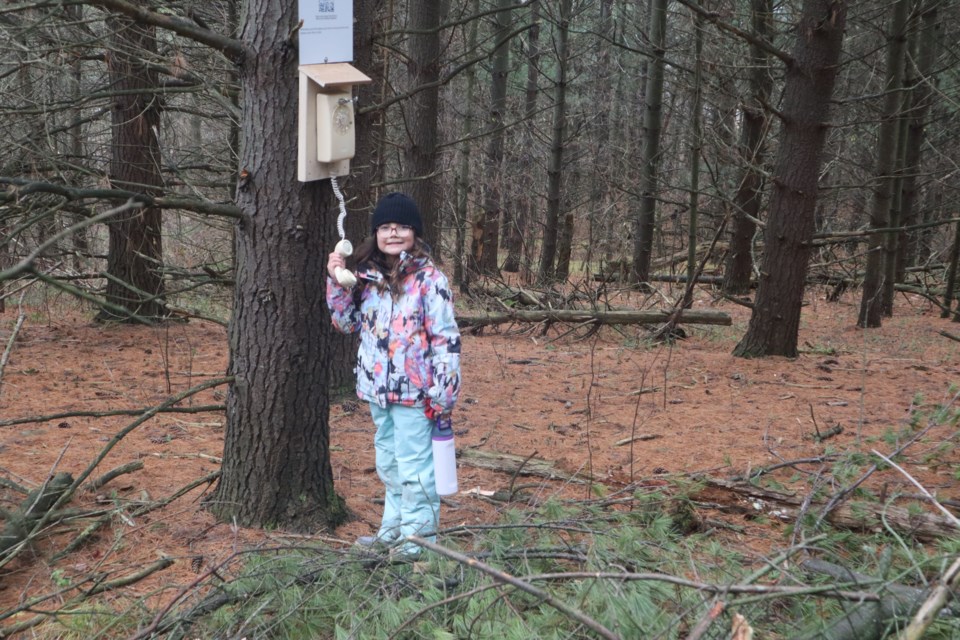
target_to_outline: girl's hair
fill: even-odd
[[[352,269],[374,267],[384,276],[382,281],[374,284],[381,293],[388,289],[394,298],[398,298],[402,294],[400,273],[399,275],[400,263],[398,259],[392,267],[389,266],[386,255],[379,249],[376,236],[372,235],[367,237],[361,242],[348,261],[348,267]],[[419,237],[415,237],[413,246],[407,253],[415,258],[430,257],[430,247]]]

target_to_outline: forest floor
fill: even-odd
[[[955,396],[960,377],[960,343],[939,333],[960,334],[960,326],[944,319],[922,298],[898,295],[895,313],[880,329],[866,331],[855,328],[859,297],[849,294],[837,303],[826,302],[823,290],[809,289],[802,317],[799,357],[744,360],[730,355],[749,322],[749,310],[700,293],[695,307],[725,311],[733,317],[732,327],[685,326],[687,338],[671,345],[646,343],[647,329],[640,327],[607,328],[583,340],[556,327],[544,335],[522,326],[487,328],[479,335],[463,332],[463,394],[454,419],[459,450],[507,453],[551,461],[562,475],[592,478],[613,492],[635,483],[697,472],[724,479],[778,463],[852,451],[891,453],[901,442],[896,435],[909,421],[941,404],[957,408]],[[121,577],[166,555],[177,561],[170,567],[124,591],[125,595],[151,593],[154,605],[173,600],[178,589],[197,579],[199,571],[249,547],[302,543],[308,536],[241,528],[215,521],[202,505],[207,483],[161,509],[133,516],[137,507],[164,498],[217,469],[225,435],[222,412],[188,414],[162,413],[136,428],[111,450],[90,477],[132,461],[143,461],[143,469],[116,478],[97,492],[79,492],[69,506],[87,508],[127,506],[95,539],[55,564],[49,558],[83,530],[84,522],[56,527],[0,569],[0,613],[85,575]],[[95,324],[88,312],[58,308],[31,308],[9,356],[0,387],[0,420],[67,412],[144,409],[225,372],[228,356],[225,328],[199,320],[156,328]],[[0,427],[0,477],[31,489],[59,470],[79,475],[135,416],[61,418]],[[356,517],[335,531],[317,532],[316,540],[346,547],[357,537],[377,531],[381,485],[374,470],[372,422],[366,409],[351,398],[337,400],[331,409],[330,428],[335,484]],[[489,496],[513,483],[531,486],[535,497],[587,498],[587,484],[488,470],[460,461],[460,493],[445,501],[441,526],[495,522],[505,505]],[[946,501],[960,501],[960,445],[955,424],[933,431],[906,451],[906,468],[924,487]],[[784,544],[787,524],[772,518],[752,518],[748,511],[701,515],[735,524],[723,534],[759,555]],[[890,468],[870,480],[888,496],[919,491],[901,474]],[[792,464],[773,474],[785,487],[822,464]],[[19,313],[10,307],[0,318],[0,347],[6,345]],[[223,404],[225,386],[194,396],[186,405]],[[0,485],[0,506],[11,511],[24,499],[20,493]],[[820,443],[814,435],[839,426],[842,432]],[[649,439],[619,443],[640,434]]]

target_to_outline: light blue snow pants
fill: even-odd
[[[413,534],[435,542],[439,518],[440,500],[436,490],[432,443],[432,423],[426,416],[422,408],[391,404],[384,409],[371,402],[371,414],[377,429],[375,437],[376,469],[385,486],[385,506],[378,537],[389,543]],[[420,549],[416,546],[411,551]]]

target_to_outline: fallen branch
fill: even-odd
[[[889,458],[876,450],[872,450],[872,452],[898,471],[908,479],[914,486],[918,488],[921,492],[931,503],[935,507],[944,514],[948,521],[952,523],[960,535],[960,520],[949,511],[912,476],[904,469]]]
[[[37,423],[76,417],[90,417],[139,416],[152,408],[136,408],[134,409],[126,409],[102,411],[76,411],[4,420],[0,421],[0,427],[12,426],[20,424]],[[156,409],[156,413],[196,413],[225,411],[225,405],[202,405],[193,407],[167,407]]]
[[[960,342],[960,336],[957,336],[948,332],[944,330],[940,330],[942,331],[939,331],[939,335],[946,337],[952,340]]]
[[[463,449],[458,457],[463,464],[513,475],[528,475],[579,483],[589,482],[592,478],[584,474],[570,474],[555,467],[552,461],[529,456],[525,457],[494,451],[486,451],[475,449]]]
[[[646,441],[660,438],[663,436],[659,434],[641,434],[631,437],[625,438],[614,443],[617,446],[623,446],[631,443],[637,441]]]
[[[697,623],[688,635],[686,640],[700,640],[714,622],[723,612],[726,605],[724,601],[716,599],[706,615]]]
[[[858,604],[851,607],[829,622],[826,628],[808,636],[809,640],[878,640],[883,637],[892,619],[908,617],[917,610],[925,598],[925,592],[921,589],[893,583],[885,583],[880,579],[864,575],[826,561],[815,559],[810,559],[803,562],[801,566],[808,572],[824,574],[834,579],[869,586],[875,585],[883,592],[878,600]]]
[[[555,322],[578,323],[589,323],[611,325],[640,324],[657,324],[665,322],[671,318],[671,313],[664,311],[638,311],[630,310],[598,311],[566,310],[536,310],[516,311],[476,315],[458,316],[457,320],[460,327],[476,327],[517,322],[524,323]],[[730,315],[722,312],[701,310],[697,311],[685,310],[678,315],[676,322],[687,324],[701,324],[730,326],[732,322]]]
[[[851,504],[841,504],[827,511],[826,518],[833,526],[854,530],[877,530],[887,525],[901,533],[923,541],[951,538],[957,536],[957,529],[952,521],[926,512],[916,513],[909,509],[892,505],[884,505],[867,502],[858,502]],[[792,521],[796,519],[796,509],[802,506],[802,500],[792,494],[768,490],[750,484],[702,476],[695,476],[709,487],[725,490],[735,494],[770,503],[772,510],[780,511],[780,519]],[[825,506],[822,502],[814,502],[809,506],[817,508]]]
[[[464,565],[478,570],[492,577],[500,583],[508,584],[520,590],[532,595],[603,637],[609,640],[620,640],[618,636],[598,622],[550,595],[549,593],[482,562],[415,536],[409,536],[410,541],[454,560]]]
[[[824,442],[834,436],[839,435],[843,433],[843,427],[839,424],[837,424],[823,432],[819,432],[817,429],[817,433],[814,438],[818,443]]]
[[[166,506],[183,495],[204,484],[210,484],[220,476],[220,470],[216,470],[190,483],[164,499],[152,502],[132,511],[127,518],[136,518]],[[113,520],[115,515],[123,511],[122,509],[114,509],[100,517],[89,525],[61,550],[51,557],[51,562],[56,562],[70,554],[81,546],[96,533],[99,529]]]
[[[167,568],[175,563],[172,558],[165,557],[128,575],[109,581],[98,582],[84,591],[79,595],[63,603],[60,610],[40,614],[28,619],[9,626],[0,628],[0,638],[8,638],[57,616],[59,612],[81,603],[91,596],[131,585],[144,579],[157,572]],[[34,610],[35,605],[51,597],[43,596],[4,613],[2,617],[9,617],[20,612]],[[62,593],[73,588],[77,588],[94,579],[88,576],[82,582],[58,592]]]
[[[31,531],[27,534],[27,538],[31,537],[43,528],[53,512],[70,498],[117,444],[130,433],[163,410],[176,405],[184,400],[205,390],[213,388],[232,381],[233,376],[208,381],[193,387],[169,398],[165,401],[144,411],[139,418],[128,425],[115,434],[94,459],[66,489],[43,516],[33,524]],[[9,554],[0,561],[1,567],[16,554]]]
[[[40,522],[67,491],[73,483],[73,477],[67,473],[58,473],[42,486],[29,494],[16,512],[7,515],[7,524],[0,536],[0,556],[27,539],[38,522]]]
[[[118,476],[140,470],[145,466],[142,460],[136,460],[120,466],[89,482],[84,488],[87,491],[92,492],[102,487]]]

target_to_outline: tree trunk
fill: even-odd
[[[329,454],[329,371],[333,330],[324,299],[325,257],[337,239],[335,220],[338,212],[328,180],[299,184],[296,172],[297,120],[291,115],[298,100],[297,59],[287,43],[298,22],[297,3],[252,0],[244,5],[243,40],[250,53],[241,66],[243,112],[240,169],[243,177],[236,197],[244,216],[236,232],[238,264],[230,338],[230,372],[235,378],[227,394],[227,421],[221,479],[208,504],[219,519],[245,526],[275,526],[310,532],[321,526],[335,526],[346,517],[344,501],[335,494]]]
[[[797,32],[798,36],[787,73],[783,102],[783,129],[776,164],[769,218],[764,237],[764,254],[756,299],[746,333],[734,350],[734,356],[755,357],[771,355],[796,357],[800,317],[814,225],[814,218],[822,151],[828,127],[827,118],[841,51],[847,4],[824,0],[805,0]]]
[[[769,68],[769,56],[763,48],[751,44],[750,96],[744,100],[739,149],[744,168],[734,200],[733,226],[730,237],[730,249],[725,267],[723,291],[729,295],[741,295],[749,292],[753,271],[753,245],[756,229],[755,219],[759,219],[763,186],[764,141],[768,120],[764,104],[769,102],[773,81]],[[772,0],[751,0],[752,33],[761,40],[769,41],[773,33],[772,22],[773,17]]]
[[[960,222],[955,223],[954,236],[949,256],[945,277],[945,290],[943,300],[943,310],[941,314],[942,319],[948,317],[952,308],[954,301],[957,297],[956,292],[956,286],[958,270],[958,264],[960,264]]]
[[[557,77],[554,94],[553,126],[547,172],[547,210],[538,275],[541,281],[546,282],[554,279],[556,275],[556,261],[559,236],[560,212],[562,201],[562,185],[564,147],[566,140],[567,99],[568,81],[567,77],[569,58],[568,46],[570,23],[572,8],[572,0],[559,0],[559,21],[557,25],[555,50],[556,56]]]
[[[938,18],[938,11],[942,0],[925,0],[921,8],[919,38],[919,49],[916,65],[910,65],[912,81],[907,84],[912,88],[912,108],[906,142],[906,149],[902,187],[902,225],[908,227],[919,221],[918,209],[919,205],[917,179],[920,174],[922,150],[926,134],[927,117],[932,104],[940,96],[932,89],[935,84],[934,65],[939,52],[941,24]],[[918,239],[922,234],[917,231],[906,235],[898,250],[897,267],[898,282],[902,281],[906,268],[914,264],[917,256]]]
[[[902,188],[905,159],[906,139],[908,131],[908,113],[911,108],[911,97],[909,92],[904,91],[897,126],[896,142],[897,150],[894,164],[891,205],[888,217],[888,225],[892,228],[899,228],[902,223]],[[886,317],[892,317],[894,300],[894,286],[897,281],[897,265],[896,260],[904,231],[888,231],[885,236],[883,271],[881,293],[881,314]]]
[[[161,195],[163,185],[159,139],[161,106],[159,97],[155,92],[159,85],[157,75],[144,60],[157,55],[155,27],[138,24],[126,17],[115,17],[108,21],[113,30],[114,50],[109,53],[108,63],[113,88],[117,93],[113,103],[110,177],[111,185],[117,189],[140,192],[153,196]],[[166,315],[164,295],[161,209],[145,207],[118,215],[108,223],[109,242],[105,301],[113,308],[104,307],[96,317],[100,320],[142,321],[162,318]]]
[[[466,264],[466,230],[469,225],[470,197],[472,190],[470,185],[472,144],[469,140],[473,134],[474,126],[474,95],[476,83],[476,65],[471,65],[465,72],[465,82],[461,136],[464,141],[459,148],[459,164],[455,183],[456,201],[456,250],[454,254],[454,281],[464,286],[469,286],[469,274],[475,267],[468,269]],[[475,20],[470,23],[467,38],[466,56],[474,56],[477,49],[478,27],[479,20]],[[472,16],[479,11],[479,0],[471,0],[469,12]]]
[[[83,74],[83,61],[78,58],[70,62],[69,71],[69,89],[72,106],[69,112],[69,120],[73,124],[67,133],[66,150],[74,162],[78,162],[85,157],[84,142],[84,128],[82,124],[83,112],[82,104],[83,100],[82,86]],[[87,227],[71,233],[72,268],[78,272],[83,272],[86,260],[90,253]],[[65,6],[63,12],[78,23],[83,20],[83,6]],[[82,214],[75,214],[69,218],[71,226],[83,221]],[[78,186],[78,181],[73,182]]]
[[[613,0],[601,0],[599,4],[598,27],[600,38],[598,57],[595,73],[597,85],[592,99],[603,105],[611,105],[610,109],[603,108],[596,110],[590,136],[593,140],[593,161],[590,170],[587,240],[586,254],[584,258],[584,276],[589,280],[592,276],[592,265],[597,253],[604,255],[602,248],[607,245],[606,230],[612,226],[608,217],[602,214],[607,212],[608,186],[611,177],[611,161],[612,153],[610,148],[611,122],[617,120],[610,117],[610,111],[614,111],[615,76],[620,76],[612,71],[611,54],[612,43],[615,42],[614,33]]]
[[[535,164],[534,146],[536,142],[536,113],[539,94],[539,71],[538,66],[541,53],[539,44],[540,26],[540,2],[529,3],[531,28],[527,32],[526,69],[527,73],[524,97],[524,120],[519,148],[520,181],[515,209],[509,217],[509,226],[507,230],[507,256],[503,270],[509,272],[516,272],[531,265],[528,256],[534,240],[527,233],[534,200],[533,189],[534,182],[529,171],[524,171]]]
[[[896,0],[891,18],[887,51],[884,105],[878,136],[876,165],[870,219],[871,229],[889,228],[889,218],[893,192],[894,179],[893,172],[897,151],[898,118],[901,110],[902,98],[901,88],[903,75],[907,15],[909,7],[909,0]],[[863,281],[861,302],[857,325],[864,328],[876,328],[882,325],[884,264],[887,247],[886,233],[878,231],[870,235],[867,251],[866,273]]]
[[[484,192],[482,222],[482,251],[478,261],[481,271],[488,274],[496,274],[499,269],[499,249],[500,219],[502,208],[503,188],[501,171],[504,153],[504,122],[507,105],[507,84],[509,72],[510,45],[508,38],[511,26],[511,14],[508,10],[512,3],[508,0],[499,0],[497,5],[496,24],[493,36],[498,47],[492,54],[490,105],[488,124],[489,137],[486,152],[484,174]]]
[[[652,51],[646,88],[646,107],[644,117],[643,165],[640,186],[640,201],[634,229],[632,280],[637,283],[645,282],[649,278],[653,247],[653,239],[656,228],[656,213],[662,120],[662,100],[664,84],[666,35],[666,0],[653,0],[651,4],[649,39]]]
[[[703,34],[703,18],[696,12],[693,17],[694,27],[694,51],[693,92],[691,112],[690,180],[687,275],[689,286],[686,287],[680,306],[689,309],[692,305],[693,284],[697,268],[697,245],[699,201],[700,156],[702,149],[702,68]]]
[[[440,209],[437,196],[437,151],[439,108],[439,83],[441,60],[439,27],[441,20],[443,2],[439,0],[414,0],[409,3],[407,61],[407,89],[412,95],[404,103],[404,117],[407,140],[405,148],[404,176],[407,180],[404,188],[419,206],[423,217],[425,240],[434,250],[434,258],[440,262]]]

